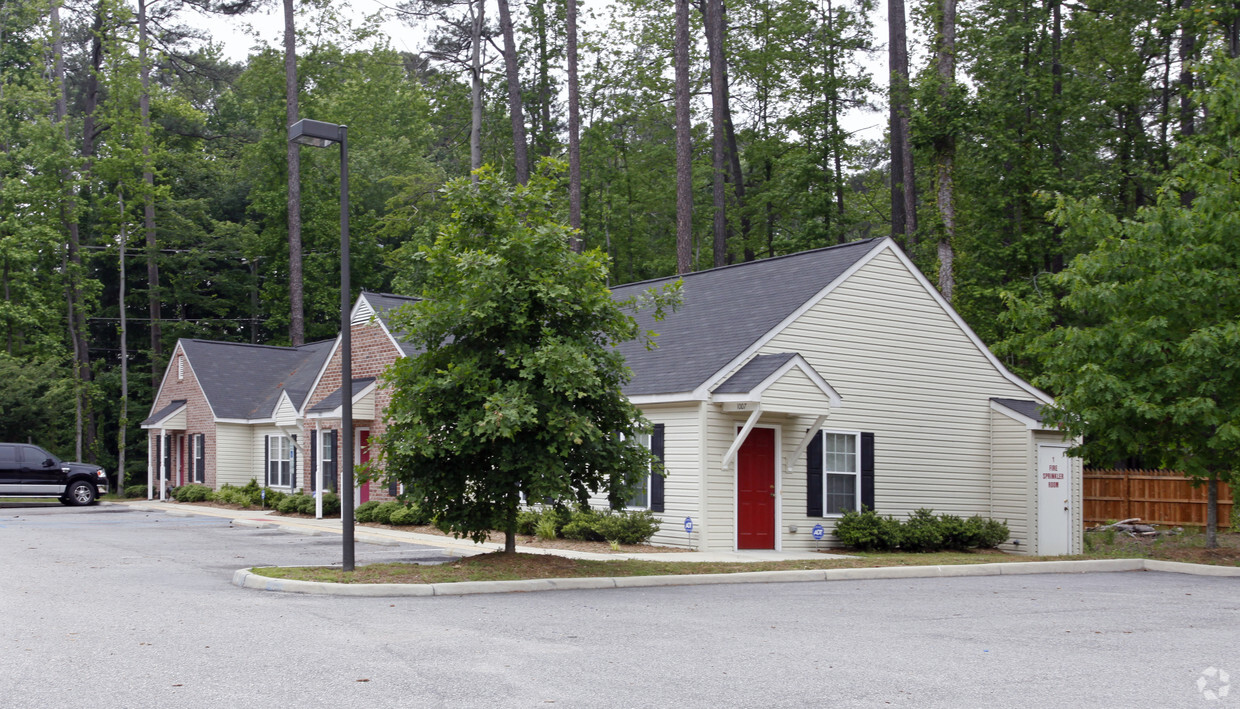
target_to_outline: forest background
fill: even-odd
[[[1013,371],[1036,377],[1040,360],[1026,351],[1008,304],[1040,296],[1046,278],[1097,246],[1054,222],[1052,194],[1087,199],[1121,220],[1152,204],[1205,117],[1197,65],[1217,53],[1237,56],[1240,3],[1187,0],[906,0],[889,0],[885,25],[873,0],[608,0],[402,0],[370,18],[323,0],[1,0],[0,10],[0,440],[30,440],[61,454],[145,479],[146,445],[140,429],[172,348],[181,337],[283,345],[333,338],[339,324],[338,159],[335,151],[289,151],[286,128],[300,116],[349,125],[353,289],[405,293],[421,289],[415,253],[446,218],[439,188],[485,162],[520,183],[540,156],[568,161],[561,206],[584,247],[606,251],[617,284],[891,234]],[[205,28],[271,10],[283,11],[286,40],[234,62]],[[846,116],[870,110],[887,132],[851,131]],[[410,31],[398,52],[379,29],[396,18]]]

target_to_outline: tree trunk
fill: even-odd
[[[290,340],[293,347],[304,344],[304,295],[302,257],[300,202],[300,163],[298,145],[286,140],[287,170],[287,208],[289,260]],[[296,42],[293,0],[283,0],[284,20],[284,48],[286,107],[286,124],[291,127],[299,118]]]
[[[503,36],[503,49],[513,138],[515,171],[517,184],[525,185],[529,178],[529,163],[521,96],[521,88],[513,25],[508,0],[497,0],[499,10],[501,31]]]
[[[688,0],[676,0],[676,18],[674,47],[677,175],[677,227],[676,238],[677,274],[683,274],[691,271],[692,239],[692,212],[693,206],[692,183],[692,161],[690,137],[689,36],[689,17]]]
[[[713,225],[713,265],[717,268],[727,263],[726,167],[726,141],[724,119],[724,93],[721,0],[705,0],[705,20],[709,58],[712,107],[712,149]]]
[[[750,219],[745,209],[746,199],[746,182],[740,160],[738,144],[730,106],[730,84],[726,48],[728,44],[728,17],[726,5],[720,0],[719,9],[720,38],[722,74],[723,115],[730,172],[729,179],[732,185],[733,202],[739,210],[744,262],[753,261],[756,256],[749,242],[751,227]]]
[[[937,147],[936,173],[937,181],[937,205],[942,226],[937,245],[939,271],[938,276],[938,290],[948,302],[952,302],[954,287],[954,250],[955,222],[953,184],[953,169],[955,153],[955,136],[948,133]],[[939,22],[937,45],[937,69],[939,80],[940,99],[946,104],[951,98],[955,82],[955,38],[956,0],[939,0]]]
[[[568,99],[570,226],[579,231],[582,226],[582,207],[581,176],[579,96],[577,41],[577,0],[566,0]],[[584,249],[580,234],[574,233],[570,243],[573,250],[579,253]]]
[[[473,18],[471,40],[471,117],[470,148],[471,161],[470,165],[471,173],[482,166],[481,152],[482,96],[482,36],[485,23],[485,0],[477,0],[470,6],[477,9]],[[472,181],[477,183],[477,176],[471,174]]]
[[[142,89],[139,103],[143,132],[143,181],[146,187],[144,198],[144,223],[147,254],[148,309],[150,322],[150,339],[151,377],[152,387],[158,389],[162,373],[162,337],[160,321],[161,299],[159,288],[159,273],[155,218],[153,168],[151,158],[150,98],[150,72],[148,52],[147,0],[137,0],[139,39],[138,45],[140,76]]]
[[[915,245],[916,217],[916,207],[911,146],[909,142],[909,79],[904,0],[888,0],[889,42],[890,102],[891,182],[892,237],[910,246]]]
[[[67,307],[70,335],[73,342],[75,381],[75,451],[78,459],[94,463],[95,455],[94,447],[96,424],[89,402],[92,374],[86,318],[82,304],[83,296],[81,281],[83,270],[81,247],[80,215],[75,214],[68,222],[68,242],[66,251],[67,285]],[[97,132],[95,114],[99,99],[98,77],[103,61],[102,41],[104,9],[101,2],[94,7],[91,38],[90,63],[86,75],[83,116],[82,143],[83,173],[88,174],[92,167]],[[89,203],[89,180],[82,180],[82,203]]]
[[[1191,15],[1193,0],[1182,0],[1182,7],[1185,18],[1181,25],[1181,38],[1179,50],[1180,70],[1180,131],[1182,136],[1186,137],[1194,135],[1195,129],[1194,112],[1191,93],[1194,87],[1194,77],[1190,66],[1195,54],[1195,34],[1191,24],[1192,20],[1187,16]]]

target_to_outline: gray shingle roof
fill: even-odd
[[[341,406],[341,388],[337,388],[322,400],[309,409],[308,413],[316,413],[329,412]],[[358,393],[375,381],[374,377],[368,378],[356,378],[352,380],[352,394],[355,398]]]
[[[184,399],[172,400],[167,406],[162,408],[140,423],[140,425],[151,425],[166,418],[177,410],[187,405],[187,400]]]
[[[390,318],[392,310],[421,300],[421,298],[384,293],[364,292],[362,294],[375,310],[376,315],[397,341],[399,347],[405,356],[410,356],[420,353],[421,349],[414,346],[404,341],[402,333],[394,331]]]
[[[299,408],[304,402],[320,369],[331,352],[333,341],[324,341],[296,347],[279,347],[189,339],[182,339],[181,345],[205,395],[217,417],[231,419],[255,419],[268,418],[273,414],[281,392],[287,392],[294,406]]]
[[[678,310],[657,323],[648,311],[637,315],[639,327],[659,333],[654,350],[647,350],[641,342],[631,341],[618,346],[635,376],[623,390],[627,396],[679,393],[695,389],[880,244],[881,239],[871,239],[683,275],[683,302]],[[623,299],[638,296],[647,289],[675,282],[675,276],[612,288],[614,298]]]
[[[1041,423],[1043,419],[1041,412],[1043,404],[1029,400],[1023,400],[1000,398],[991,398],[990,400],[1008,408],[1024,416]]]
[[[745,393],[751,391],[782,366],[797,355],[796,353],[778,353],[776,354],[756,356],[748,362],[738,371],[713,390],[717,393]]]

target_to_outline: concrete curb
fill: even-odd
[[[988,564],[746,572],[727,574],[696,574],[649,576],[572,578],[418,584],[346,584],[279,579],[254,574],[250,568],[234,572],[232,583],[242,588],[291,593],[361,597],[451,596],[500,593],[728,584],[807,582],[1045,574],[1154,571],[1218,577],[1240,577],[1240,567],[1225,567],[1141,559],[1089,560],[1036,562],[1012,562]]]

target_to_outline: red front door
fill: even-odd
[[[737,521],[738,526],[737,539],[737,549],[775,549],[775,430],[767,428],[753,428],[738,452],[737,463],[737,500],[738,504]]]
[[[369,430],[361,430],[358,435],[359,437],[359,461],[362,466],[369,462],[370,458],[369,440],[370,436]],[[369,499],[370,483],[361,486],[359,492],[359,503],[366,503]]]

